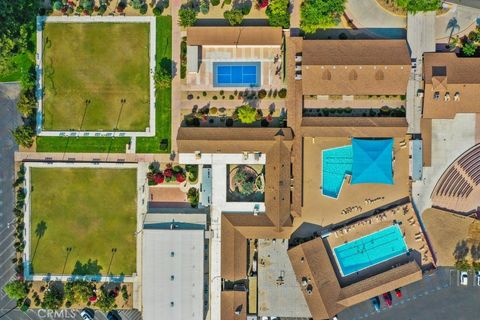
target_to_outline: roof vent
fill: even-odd
[[[445,102],[450,101],[450,96],[449,92],[446,92],[444,98],[444,100]]]
[[[435,92],[434,93],[433,98],[434,100],[438,100],[440,96],[439,92],[437,91]]]
[[[170,256],[172,257],[176,256],[175,255],[174,251],[171,251]]]
[[[172,300],[170,303],[171,308],[172,307],[174,307],[174,302]]]
[[[454,96],[454,101],[460,101],[460,93],[458,92],[456,92]]]
[[[172,276],[171,274],[170,279],[172,282],[175,278],[175,276],[173,275]]]

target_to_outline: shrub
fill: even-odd
[[[58,310],[62,305],[64,300],[64,296],[62,292],[55,286],[49,286],[49,287],[45,292],[43,300],[41,304],[41,308],[47,309]]]
[[[195,208],[198,207],[199,199],[199,192],[197,188],[192,187],[188,190],[187,194],[187,198],[191,206],[191,207]]]
[[[441,0],[396,0],[395,2],[397,6],[412,13],[430,11],[434,11],[440,8],[441,4]]]
[[[240,25],[243,20],[243,14],[242,10],[236,9],[232,9],[232,10],[224,12],[224,18],[228,21],[230,25],[234,26],[235,25]]]
[[[209,114],[213,115],[217,114],[218,110],[216,107],[211,107],[209,110]]]
[[[99,297],[95,305],[97,307],[102,311],[104,312],[108,312],[116,308],[115,299],[114,295],[108,293],[106,289],[102,289]]]
[[[243,123],[248,124],[250,124],[256,121],[257,110],[251,106],[249,105],[244,105],[237,108],[236,112],[238,115],[239,120]]]
[[[476,52],[477,46],[472,42],[468,42],[463,45],[462,52],[465,56],[474,56]]]
[[[285,98],[287,94],[287,90],[284,88],[283,88],[279,90],[278,93],[279,98]]]
[[[15,130],[11,131],[14,138],[17,144],[25,147],[30,148],[33,144],[33,140],[34,132],[31,126],[23,125],[18,127]]]
[[[164,170],[164,176],[168,178],[169,178],[173,177],[174,173],[173,169],[169,168],[168,168]]]
[[[211,2],[209,2],[213,5],[211,6],[216,6],[220,4],[220,0],[211,0]]]
[[[245,2],[241,8],[241,11],[243,15],[248,15],[250,13],[251,9],[251,2]]]
[[[229,99],[231,100],[234,100],[234,95],[229,95]]]
[[[266,14],[268,17],[268,21],[270,26],[275,26],[285,28],[289,28],[290,24],[290,17],[289,8],[290,0],[271,0],[266,10]]]
[[[15,300],[25,299],[27,296],[29,291],[28,288],[27,284],[25,281],[17,280],[13,280],[5,285],[3,289],[4,291],[10,299]]]
[[[266,90],[262,89],[258,91],[258,98],[261,99],[265,98],[267,95],[267,94]]]
[[[161,16],[163,12],[163,7],[159,6],[155,6],[153,9],[153,14],[156,16]]]
[[[172,79],[171,69],[169,69],[165,66],[159,66],[155,75],[155,83],[157,88],[161,89],[170,88]]]
[[[200,3],[200,12],[205,15],[208,14],[209,10],[209,4],[207,0],[202,0]]]
[[[233,0],[224,0],[223,3],[223,5],[230,5],[232,1]]]
[[[204,97],[207,96],[207,92],[205,91],[203,91],[202,94]]]
[[[63,7],[63,3],[60,1],[55,1],[53,5],[53,9],[57,11],[60,11]]]
[[[335,26],[340,22],[340,18],[344,11],[346,0],[325,0],[321,1],[313,0],[305,0],[301,6],[301,28],[307,33],[313,33],[320,29],[324,29]]]
[[[187,8],[181,8],[179,11],[179,25],[183,27],[186,27],[194,25],[197,20],[197,11],[190,7],[185,7]]]
[[[212,97],[213,100],[217,100],[218,98],[216,95]]]

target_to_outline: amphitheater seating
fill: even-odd
[[[469,198],[475,190],[474,197],[478,197],[478,194],[480,186],[480,143],[466,152],[450,165],[440,178],[432,193],[432,201],[438,205],[455,210],[457,206],[472,202],[476,202],[477,200]]]

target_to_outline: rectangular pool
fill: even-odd
[[[341,189],[344,181],[345,175],[350,175],[352,170],[353,156],[351,145],[322,150],[322,194],[329,197],[338,198]]]
[[[396,224],[339,246],[334,248],[334,254],[343,277],[359,271],[370,267],[408,252],[408,248],[404,240],[400,227]]]
[[[260,80],[261,62],[213,62],[213,87],[260,87]]]

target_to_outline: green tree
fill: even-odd
[[[345,7],[345,0],[305,0],[301,6],[301,28],[307,33],[313,33],[320,29],[324,29],[335,26],[340,22],[340,18],[344,11]]]
[[[157,88],[170,88],[171,86],[172,77],[171,72],[168,71],[162,68],[159,68],[159,69],[155,75],[155,81]]]
[[[289,8],[290,0],[271,0],[266,10],[266,13],[268,17],[269,25],[274,26],[285,28],[289,28],[290,24],[290,17]]]
[[[57,11],[61,10],[63,7],[63,3],[60,1],[55,1],[53,4],[53,9]]]
[[[33,144],[33,140],[34,132],[31,126],[25,125],[23,125],[18,127],[14,130],[12,130],[12,134],[17,144],[25,147],[30,148]]]
[[[457,260],[455,263],[455,268],[456,268],[461,271],[465,271],[469,270],[471,266],[470,265],[467,260]]]
[[[184,7],[186,8],[181,8],[179,11],[179,25],[183,27],[186,27],[194,25],[197,20],[197,12],[194,8],[190,7]]]
[[[43,299],[41,303],[41,307],[45,309],[58,310],[63,304],[64,300],[64,296],[61,290],[56,287],[51,285],[45,292]]]
[[[163,12],[163,10],[164,10],[162,6],[155,6],[153,9],[153,14],[156,16],[161,16]]]
[[[86,281],[79,280],[75,281],[70,281],[66,283],[64,288],[66,300],[72,303],[85,303],[89,300],[87,299],[93,295],[94,284]]]
[[[242,23],[243,19],[243,14],[242,10],[238,9],[232,9],[232,10],[224,12],[224,18],[228,21],[230,25],[234,26],[235,25],[239,25]]]
[[[192,207],[195,208],[198,206],[199,200],[199,192],[197,188],[192,187],[188,190],[187,194],[187,198]]]
[[[463,45],[462,50],[463,54],[466,56],[471,56],[475,55],[477,48],[476,44],[472,42],[467,42]]]
[[[396,0],[396,2],[397,6],[402,8],[408,11],[409,12],[414,13],[419,12],[434,11],[440,8],[441,4],[441,0]]]
[[[18,111],[22,114],[22,116],[26,118],[30,116],[33,112],[33,107],[34,109],[36,104],[34,96],[33,97],[30,91],[28,91],[22,90],[19,99],[17,103],[17,107]]]
[[[27,283],[25,281],[17,280],[13,280],[5,285],[3,289],[9,298],[13,300],[18,300],[25,299],[27,296],[29,291]]]
[[[104,312],[108,312],[116,308],[118,306],[115,304],[115,300],[114,296],[109,294],[107,290],[103,289],[102,289],[97,301],[94,305],[100,309],[100,310]]]
[[[256,117],[257,111],[256,109],[249,105],[244,105],[236,109],[236,111],[238,116],[238,118],[241,122],[246,124],[250,124],[256,121]]]

